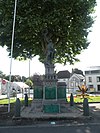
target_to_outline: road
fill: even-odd
[[[12,127],[0,127],[0,133],[100,133],[100,124],[96,124],[96,123],[94,124],[84,125],[80,125],[60,126],[61,125],[57,126],[58,125],[54,126],[50,126],[44,127],[45,126],[40,127],[24,126],[20,127],[22,126]]]

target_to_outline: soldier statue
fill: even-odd
[[[46,59],[45,64],[47,65],[51,65],[53,62],[55,53],[55,49],[54,49],[52,41],[50,37],[48,37],[48,30],[46,29],[43,34],[44,38],[44,40],[47,46],[46,49]]]
[[[51,41],[50,39],[47,45],[47,48],[46,61],[47,64],[52,64],[52,63],[54,59],[55,49],[53,47],[52,39]]]

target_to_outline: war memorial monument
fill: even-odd
[[[45,69],[45,75],[42,83],[36,83],[35,86],[34,91],[34,95],[33,104],[32,102],[33,109],[34,111],[38,109],[43,112],[46,113],[61,113],[62,108],[62,104],[65,104],[66,102],[66,87],[64,83],[64,85],[59,83],[58,82],[57,76],[55,71],[54,68],[55,68],[54,64],[55,52],[56,52],[53,46],[53,44],[52,40],[47,38],[46,34],[44,34],[44,38],[46,42],[47,45],[46,56],[44,63]]]
[[[45,32],[44,37],[45,42],[46,40],[47,49],[46,47],[45,61],[44,59],[45,73],[44,78],[41,82],[37,80],[34,83],[34,89],[33,100],[31,104],[32,105],[28,107],[24,107],[21,112],[21,117],[34,118],[54,118],[61,118],[72,117],[72,116],[74,112],[74,116],[76,115],[76,116],[80,114],[81,116],[82,114],[77,110],[73,108],[75,107],[70,107],[70,105],[67,101],[66,94],[66,86],[65,82],[58,82],[57,75],[54,69],[55,69],[54,59],[56,58],[55,55],[56,52],[53,45],[52,39],[47,37]],[[75,113],[76,111],[76,114]]]

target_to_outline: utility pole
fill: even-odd
[[[10,96],[11,82],[11,74],[12,66],[12,62],[13,48],[14,38],[15,24],[16,14],[17,0],[15,0],[14,12],[13,25],[12,36],[11,49],[11,54],[10,67],[10,73],[9,77],[8,90],[8,112],[10,112]]]

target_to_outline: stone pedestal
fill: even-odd
[[[36,111],[40,111],[44,113],[59,113],[64,112],[66,107],[65,108],[66,100],[66,85],[62,84],[59,84],[57,78],[57,76],[54,70],[54,65],[52,64],[46,64],[45,67],[45,76],[43,82],[41,84],[39,83],[38,82],[34,89],[34,98],[32,106],[33,108],[33,112],[34,110]]]
[[[52,64],[50,65],[45,65],[45,78],[43,82],[43,100],[46,100],[49,99],[47,100],[52,99],[57,100],[57,77],[55,72],[54,71],[54,65]]]

